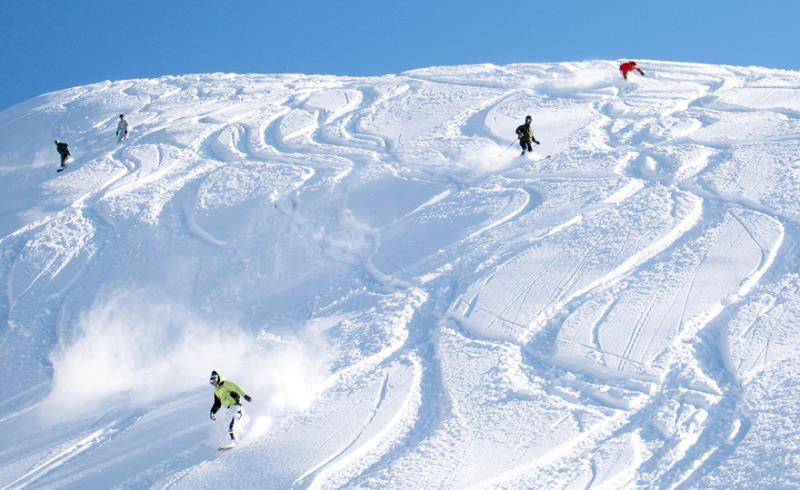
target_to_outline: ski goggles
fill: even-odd
[[[210,384],[214,386],[215,386],[219,383],[219,379],[217,378],[211,378],[209,381]]]

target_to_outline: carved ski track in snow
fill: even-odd
[[[76,440],[68,441],[65,446],[54,449],[47,459],[37,464],[27,472],[8,485],[1,488],[4,490],[12,488],[26,488],[56,469],[68,463],[71,459],[75,458],[88,451],[95,451],[101,446],[135,423],[138,417],[133,416],[106,424],[102,427],[87,434],[83,434]]]

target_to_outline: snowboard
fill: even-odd
[[[58,168],[56,172],[60,172],[64,170],[69,166],[72,164],[72,157],[69,157],[65,162],[64,166]]]
[[[230,442],[220,446],[217,450],[221,452],[229,450],[234,448],[238,445],[237,444],[236,442]]]

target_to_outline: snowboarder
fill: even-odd
[[[63,170],[66,166],[66,162],[70,155],[67,143],[63,142],[60,142],[56,139],[54,142],[57,148],[57,150],[61,158],[61,166],[59,170]]]
[[[240,420],[243,414],[243,409],[239,399],[243,398],[248,402],[252,402],[252,397],[246,393],[241,387],[231,381],[225,380],[220,374],[212,370],[209,382],[214,388],[214,402],[210,411],[210,416],[211,420],[216,420],[216,414],[221,407],[225,407],[227,411],[224,420],[228,421],[228,430],[232,445],[237,442],[234,432],[234,426],[236,421]]]
[[[127,138],[128,134],[128,127],[129,125],[127,120],[125,119],[123,114],[120,114],[119,117],[118,128],[117,126],[116,134],[118,137],[118,142],[120,142]]]
[[[525,155],[526,150],[532,153],[532,147],[531,142],[535,143],[539,146],[540,142],[536,140],[531,126],[532,122],[532,116],[527,115],[525,119],[525,123],[516,128],[516,134],[519,140],[522,151],[521,155]]]
[[[628,74],[632,71],[637,71],[640,75],[644,76],[644,72],[638,67],[636,61],[628,61],[620,65],[619,70],[626,81]]]

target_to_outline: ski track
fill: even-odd
[[[272,325],[339,316],[364,330],[347,344],[352,351],[316,396],[322,407],[330,390],[353,390],[368,372],[386,372],[372,407],[361,423],[334,431],[319,446],[337,449],[302,460],[285,482],[294,488],[432,486],[451,488],[470,479],[470,487],[562,487],[565,471],[582,487],[692,488],[715,482],[716,469],[734,455],[755,424],[747,409],[748,384],[728,369],[727,322],[757,290],[779,280],[776,269],[792,269],[797,207],[776,208],[772,156],[763,152],[745,163],[759,167],[756,177],[730,169],[746,146],[736,138],[752,124],[741,113],[781,128],[797,118],[798,110],[780,106],[782,85],[758,87],[764,94],[745,103],[738,94],[764,76],[800,81],[794,73],[652,62],[654,76],[622,83],[609,61],[561,64],[430,68],[385,78],[193,76],[98,84],[43,99],[65,125],[64,112],[81,111],[95,121],[69,136],[73,147],[98,143],[65,173],[37,184],[69,197],[38,204],[28,221],[0,238],[4,292],[2,339],[2,367],[29,361],[45,367],[52,348],[72,337],[76,311],[56,320],[54,310],[92,305],[72,295],[93,295],[117,249],[131,266],[142,251],[126,250],[124,240],[145,243],[148,232],[169,237],[221,271],[228,267],[267,292],[264,305],[278,305],[283,285],[305,287],[283,272],[293,260],[327,259],[331,264],[297,263],[312,280],[325,281],[309,305],[284,308],[267,319],[245,311],[242,320]],[[97,453],[135,424],[131,417],[64,440],[59,448],[42,447],[35,465],[0,467],[1,488],[70,483],[70,464]],[[210,485],[209,471],[223,476],[249,471],[247,483],[269,475],[272,468],[238,468],[235,464],[258,460],[259,442],[249,442],[232,453],[233,468],[223,468],[225,457],[201,459],[176,446],[179,456],[139,476],[120,473],[119,482],[184,488]],[[629,248],[603,242],[601,222],[649,193],[667,196],[673,215],[669,229],[637,228],[632,212],[621,231]],[[544,243],[576,251],[568,266],[553,257],[531,266],[531,274],[494,305],[495,275]],[[497,158],[521,113],[533,112],[536,132],[551,158],[534,161]],[[496,441],[482,439],[487,422],[482,410],[526,423],[531,411],[568,407],[569,413],[548,425],[556,440],[540,441],[540,432],[494,427]],[[267,184],[242,173],[229,194],[205,209],[201,190],[215,172],[246,165],[271,173]],[[646,302],[628,298],[661,268],[678,276],[680,260],[697,261],[681,290],[656,285]],[[697,278],[702,267],[740,277],[737,289],[694,305],[695,297],[717,293]],[[731,272],[714,262],[736,250],[747,239],[761,256],[753,270]],[[133,122],[130,138],[119,145],[99,142],[118,103]],[[0,405],[0,427],[37,411],[43,395],[24,395],[18,403]],[[563,338],[568,319],[601,304],[586,324],[586,338]],[[627,468],[609,471],[605,457],[619,446],[640,452]],[[704,260],[721,238],[713,233],[728,218],[740,230],[709,263]],[[445,331],[476,352],[468,362],[443,349]],[[405,300],[407,311],[373,338],[369,329]],[[631,329],[617,351],[603,337],[618,320]],[[592,351],[594,356],[568,361],[557,354],[562,341]],[[390,383],[394,365],[413,359],[414,379]],[[481,441],[497,466],[466,465]],[[472,368],[510,349],[522,354],[477,373]],[[277,425],[303,419],[303,408],[278,412]],[[537,118],[537,106],[564,111],[565,120]],[[771,134],[756,143],[792,144],[798,137]],[[68,235],[70,215],[86,225],[82,236]],[[25,117],[11,111],[1,121],[9,132]],[[587,125],[565,115],[578,108],[594,115]],[[664,311],[680,311],[677,327],[656,317]],[[482,399],[483,408],[471,413],[461,394]],[[411,237],[405,247],[393,248],[386,238]],[[515,336],[498,335],[501,323],[517,328]],[[203,296],[196,303],[208,312],[216,303]],[[413,238],[435,242],[435,250],[416,246]],[[663,343],[665,347],[653,360],[641,357]],[[274,261],[261,266],[255,245]],[[768,365],[768,341],[756,358]],[[33,380],[47,387],[47,368]],[[706,253],[690,248],[709,239]],[[277,233],[259,233],[259,220]],[[487,321],[472,325],[478,308]],[[476,157],[460,151],[459,144],[476,150]],[[512,400],[528,407],[513,413]],[[482,170],[492,158],[498,170]],[[385,406],[398,412],[386,421]],[[444,450],[455,439],[454,456]],[[619,320],[623,308],[637,309]]]

